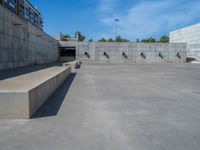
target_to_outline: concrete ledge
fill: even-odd
[[[63,67],[69,67],[70,66],[72,70],[73,73],[74,71],[75,73],[76,69],[80,68],[81,64],[82,63],[78,60],[77,60],[75,61],[74,61],[63,63]]]
[[[71,72],[71,67],[53,67],[39,71],[31,73],[0,81],[0,119],[30,119],[31,117],[40,107],[54,92],[63,82],[69,75]]]

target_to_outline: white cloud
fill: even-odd
[[[175,0],[157,1],[159,0],[151,1],[143,1],[135,5],[135,4],[127,10],[126,15],[122,15],[115,11],[114,7],[116,4],[116,0],[108,0],[104,9],[99,9],[107,13],[106,15],[101,17],[101,22],[105,25],[113,27],[114,22],[113,21],[114,17],[118,16],[120,19],[119,30],[121,35],[131,38],[140,37],[138,38],[153,36],[161,35],[163,31],[166,32],[181,26],[181,27],[189,24],[197,19],[199,19],[200,1],[194,0],[193,1],[179,0],[173,1]],[[113,29],[111,29],[110,32],[113,36]],[[99,8],[103,8],[103,4],[102,6]],[[106,0],[102,0],[102,2],[104,1]]]
[[[101,14],[105,14],[113,12],[114,8],[117,3],[118,0],[100,0],[99,3],[98,10]]]

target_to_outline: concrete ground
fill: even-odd
[[[199,150],[200,146],[200,65],[192,64],[182,64],[178,65],[168,64],[158,65],[83,65],[76,75],[74,72],[39,111],[32,120],[0,120],[0,150],[73,150]]]

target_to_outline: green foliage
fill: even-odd
[[[147,39],[147,42],[151,43],[155,43],[156,41],[156,39],[151,37],[152,38]]]
[[[80,33],[82,32],[77,31],[75,34],[76,39],[78,35],[78,41],[83,42],[85,40],[85,36]]]
[[[141,42],[150,43],[155,43],[156,41],[156,39],[151,37],[151,38],[141,40]]]
[[[97,41],[101,42],[107,42],[105,38],[102,38]]]
[[[68,41],[69,38],[71,38],[71,36],[67,34],[65,35],[63,35],[63,41]]]
[[[65,38],[71,38],[71,36],[67,34],[62,36]]]
[[[129,42],[129,40],[125,39],[120,36],[117,36],[115,40],[115,42]]]
[[[169,37],[165,35],[163,35],[163,37],[162,35],[159,41],[159,42],[164,43],[169,43]]]
[[[115,41],[111,38],[107,40],[109,41],[107,42],[113,42]]]
[[[161,36],[159,41],[155,40],[157,39],[152,37],[149,38],[140,40],[138,37],[136,40],[137,43],[141,42],[150,43],[157,43],[155,42],[168,43],[169,41],[169,37],[165,35]],[[98,41],[101,42],[128,42],[130,41],[126,39],[121,37],[122,36],[118,36],[114,39],[110,38],[107,40],[104,38],[99,39]],[[84,41],[85,37],[79,32],[75,32],[78,33],[79,37],[79,41]],[[89,41],[90,42],[91,42],[95,41],[91,38]],[[70,36],[68,35],[65,36],[68,38],[70,38]]]
[[[141,42],[147,42],[147,39],[142,39]]]
[[[89,38],[89,42],[93,42],[95,41],[91,38],[90,40]]]

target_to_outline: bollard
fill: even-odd
[[[146,58],[146,56],[142,51],[141,55],[145,60]]]
[[[125,59],[128,59],[128,55],[127,57],[126,53],[123,52],[122,54]]]
[[[109,59],[109,55],[105,52],[104,51],[104,56],[108,59]]]
[[[181,59],[181,55],[178,53],[175,55],[180,59]]]
[[[163,60],[164,57],[160,51],[159,54],[160,58],[162,58]]]
[[[86,52],[84,53],[87,58],[90,58],[90,54],[89,56],[88,52]]]

